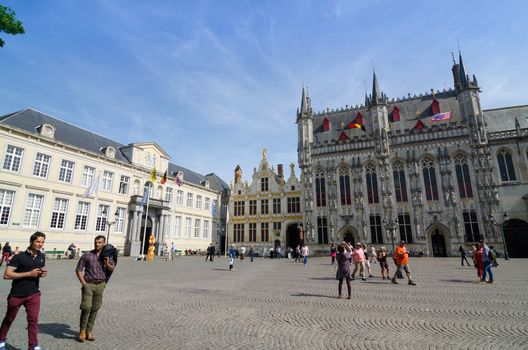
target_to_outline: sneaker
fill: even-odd
[[[485,283],[493,284],[493,280],[490,280]]]
[[[369,275],[370,278],[374,277],[372,276],[374,275]]]
[[[6,350],[6,345],[5,341],[0,341],[0,350]]]
[[[38,346],[35,346],[31,349],[34,350],[46,350],[40,346],[36,345]]]
[[[398,283],[395,279],[391,279],[391,283],[395,284],[399,284]]]
[[[362,277],[362,280],[364,281],[368,280],[364,277]]]
[[[409,281],[408,284],[411,285],[416,285],[416,283],[412,281]]]

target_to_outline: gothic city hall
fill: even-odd
[[[512,257],[527,257],[528,233],[528,106],[514,106],[482,110],[480,98],[481,88],[475,75],[470,76],[459,53],[458,62],[452,59],[453,88],[390,99],[382,88],[383,82],[374,71],[371,94],[366,94],[364,104],[313,112],[307,90],[303,87],[301,104],[296,117],[298,129],[298,165],[301,170],[303,237],[306,242],[322,253],[328,250],[328,243],[344,241],[384,246],[391,250],[400,240],[405,240],[412,252],[438,256],[457,255],[460,245],[467,249],[481,240]]]

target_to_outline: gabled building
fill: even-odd
[[[254,168],[250,184],[242,176],[242,170],[238,165],[234,172],[234,183],[231,183],[231,192],[229,200],[228,245],[234,244],[239,247],[243,246],[248,248],[251,243],[260,254],[264,251],[269,252],[269,248],[280,247],[284,250],[287,246],[295,248],[302,238],[301,190],[299,181],[295,175],[293,162],[290,166],[290,176],[286,179],[283,172],[283,165],[279,164],[276,171],[268,164],[266,150],[264,150],[261,161],[258,168]]]
[[[225,221],[219,209],[222,194],[229,186],[214,173],[202,175],[170,162],[171,156],[154,142],[123,144],[32,109],[26,109],[0,117],[0,242],[9,241],[13,247],[25,248],[30,234],[37,230],[45,232],[47,236],[46,249],[63,251],[72,241],[84,251],[93,247],[93,236],[102,234],[109,237],[109,241],[127,255],[138,256],[144,239],[154,233],[159,251],[164,242],[169,245],[174,241],[178,249],[204,249],[212,242],[218,244]],[[150,191],[149,210],[142,201],[146,187]],[[154,167],[157,171],[157,181],[150,182],[151,174]],[[166,170],[168,176],[167,183],[159,183]]]
[[[429,93],[390,99],[381,89],[374,71],[372,89],[362,105],[350,106],[314,113],[311,107],[311,100],[303,87],[301,105],[297,112],[298,136],[298,160],[301,171],[303,198],[303,218],[307,241],[317,250],[325,251],[329,243],[343,240],[390,246],[401,240],[408,241],[411,250],[423,250],[434,256],[447,256],[456,254],[460,245],[468,248],[482,238],[502,251],[505,243],[512,256],[527,256],[519,247],[528,245],[528,105],[482,110],[480,100],[480,88],[475,76],[469,77],[461,55],[456,63],[453,57],[453,89],[438,91],[432,89]]]

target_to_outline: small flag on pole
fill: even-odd
[[[183,175],[184,174],[180,171],[176,172],[174,172],[173,175],[175,175],[174,179],[174,183],[181,187],[183,183],[181,179],[182,179]]]
[[[83,195],[83,199],[84,198],[88,197],[98,192],[99,184],[99,175],[97,175],[97,176],[92,182]]]
[[[448,120],[452,117],[451,116],[452,112],[443,112],[445,113],[440,113],[436,114],[431,117],[431,122],[441,121]]]
[[[149,200],[150,191],[149,190],[150,186],[145,186],[143,196],[140,203],[142,205],[146,205]]]
[[[157,178],[156,172],[156,168],[155,165],[151,173],[150,177],[150,181],[153,183],[155,182]]]
[[[165,184],[167,181],[167,170],[166,170],[160,182],[161,184]]]
[[[349,129],[359,128],[360,129],[363,131],[365,131],[365,129],[364,125],[356,123],[352,123],[354,122],[350,123],[349,122],[348,128],[349,126]]]

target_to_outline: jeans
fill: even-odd
[[[22,305],[26,308],[28,327],[27,326],[28,334],[28,346],[31,348],[38,345],[38,321],[40,306],[40,299],[41,293],[38,292],[28,296],[22,297],[11,296],[7,298],[8,302],[7,311],[0,328],[0,341],[4,341],[12,323],[15,319],[19,310]]]
[[[303,262],[305,266],[307,265],[308,257],[309,256],[304,256],[303,258]]]
[[[466,262],[468,266],[471,266],[465,255],[461,255],[461,266],[464,266],[464,261]]]
[[[486,274],[489,273],[489,280],[492,281],[494,280],[494,276],[492,270],[492,262],[489,260],[483,262],[483,271],[481,280],[484,281],[486,281]]]
[[[103,293],[106,286],[106,281],[98,284],[88,283],[86,287],[82,287],[82,298],[80,307],[81,311],[80,322],[80,329],[89,331],[93,330],[94,325],[97,314],[102,305]]]

